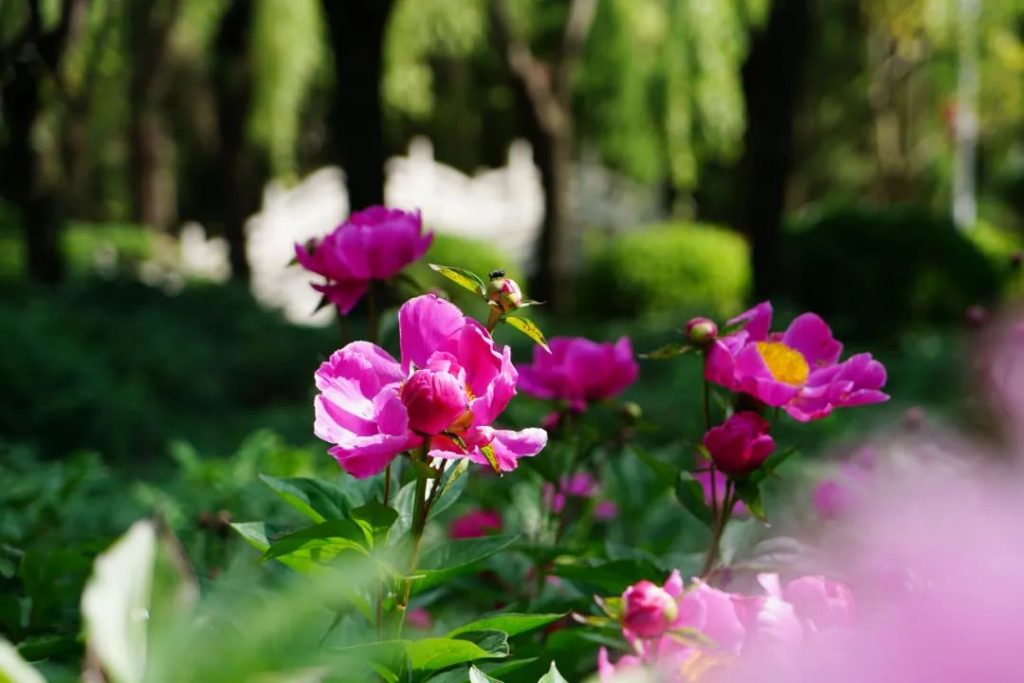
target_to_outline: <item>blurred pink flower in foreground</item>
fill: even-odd
[[[750,472],[759,467],[775,449],[774,439],[769,435],[770,425],[765,419],[753,412],[743,411],[732,415],[723,423],[707,431],[703,438],[703,443],[716,467],[727,475],[741,476]]]
[[[583,411],[587,403],[612,397],[622,392],[636,380],[638,373],[638,366],[633,356],[632,346],[628,337],[622,337],[615,343],[601,343],[580,337],[554,337],[549,341],[550,353],[538,347],[534,348],[533,363],[520,367],[519,389],[537,398],[566,400],[574,411]]]
[[[842,344],[833,338],[829,326],[816,314],[806,313],[795,318],[785,332],[770,332],[772,309],[770,302],[763,302],[729,321],[729,325],[744,324],[741,328],[715,340],[708,351],[705,377],[733,391],[749,394],[766,405],[781,407],[792,417],[803,422],[827,417],[834,408],[864,405],[886,401],[889,397],[880,390],[886,382],[886,369],[868,353],[857,354],[840,363]]]
[[[503,527],[503,519],[499,511],[493,510],[474,510],[464,514],[452,521],[449,528],[449,537],[455,539],[476,538],[500,531]]]
[[[547,433],[538,427],[514,431],[496,429],[491,426],[513,397],[517,378],[508,347],[498,350],[486,328],[464,315],[456,306],[431,294],[408,300],[398,312],[402,363],[398,363],[384,350],[368,342],[356,341],[335,352],[316,372],[315,434],[333,445],[329,452],[347,472],[360,479],[381,472],[399,453],[427,443],[430,457],[452,458],[467,457],[480,464],[490,464],[485,449],[504,472],[515,469],[518,458],[536,455],[546,445]]]
[[[350,215],[348,219],[319,241],[312,241],[306,245],[295,244],[295,251],[298,262],[306,269],[325,278],[327,283],[312,285],[314,289],[323,293],[343,315],[349,313],[366,292],[371,280],[384,280],[394,277],[406,266],[422,257],[432,243],[433,233],[423,234],[420,214],[374,206]]]

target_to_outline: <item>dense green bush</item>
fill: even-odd
[[[825,316],[840,335],[862,339],[882,337],[911,327],[958,322],[969,305],[990,303],[997,298],[1002,284],[999,269],[947,219],[912,207],[845,207],[816,213],[794,222],[786,237],[783,252],[788,262],[786,272],[791,293],[796,302]]]
[[[725,229],[699,224],[670,223],[651,227],[618,236],[589,250],[577,283],[577,296],[580,312],[596,316],[632,316],[655,312],[698,311],[711,315],[725,316],[738,312],[746,297],[750,281],[748,245],[741,236]]]

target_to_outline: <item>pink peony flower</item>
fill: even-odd
[[[729,324],[746,323],[743,327],[716,340],[708,351],[705,377],[735,392],[744,392],[771,406],[782,407],[791,417],[804,422],[825,417],[835,408],[865,405],[886,401],[889,397],[879,389],[886,383],[886,369],[868,353],[857,354],[840,363],[842,345],[834,339],[828,326],[819,316],[809,312],[798,316],[783,333],[770,333],[772,310],[770,303],[763,302],[728,322]]]
[[[520,369],[520,388],[526,393],[541,399],[559,399],[568,401],[573,410],[581,411],[585,409],[587,402],[602,400],[619,394],[637,379],[638,365],[634,359],[630,340],[624,336],[615,343],[601,343],[582,338],[555,337],[549,341],[550,353],[538,347],[534,348],[533,363]]]
[[[819,575],[802,577],[789,582],[782,591],[783,599],[792,604],[798,617],[816,631],[837,626],[850,626],[854,624],[855,606],[853,594],[849,586]]]
[[[761,465],[774,449],[774,441],[769,434],[770,424],[754,412],[739,412],[729,417],[724,423],[709,430],[703,437],[703,445],[708,451],[716,467],[727,475],[740,476],[749,473]]]
[[[739,650],[747,632],[741,620],[733,595],[712,587],[700,579],[695,579],[692,586],[682,595],[679,604],[679,613],[673,627],[695,629],[709,638],[717,649],[733,652]]]
[[[428,630],[432,628],[433,622],[432,616],[426,609],[420,608],[409,610],[406,616],[406,623],[412,628],[420,630]]]
[[[659,587],[649,581],[643,580],[627,588],[622,597],[624,606],[623,625],[624,632],[629,634],[626,638],[658,638],[673,626],[678,614],[677,597],[681,591],[682,585],[678,572],[674,572],[669,578],[664,587]]]
[[[449,537],[453,539],[460,539],[481,537],[499,531],[503,528],[503,519],[499,511],[493,510],[473,510],[453,520],[449,528]]]
[[[401,363],[396,362],[386,351],[368,342],[356,341],[335,352],[316,372],[315,435],[334,445],[329,452],[347,472],[360,479],[381,472],[399,453],[427,443],[430,457],[453,458],[467,457],[481,465],[490,463],[483,449],[487,449],[503,472],[515,469],[518,458],[536,455],[546,445],[547,433],[535,427],[516,431],[495,429],[491,425],[514,395],[517,373],[512,364],[508,347],[498,350],[487,330],[475,320],[465,317],[456,306],[431,294],[408,300],[399,311]]]
[[[422,257],[432,243],[433,233],[423,234],[421,216],[415,213],[375,206],[351,214],[347,220],[318,242],[314,241],[307,245],[295,244],[296,258],[304,268],[327,279],[325,284],[312,284],[314,289],[323,293],[337,307],[341,314],[347,314],[366,292],[371,280],[386,280],[396,275],[401,269]]]

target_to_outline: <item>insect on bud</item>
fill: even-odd
[[[505,277],[505,271],[497,270],[488,274],[490,279],[487,290],[487,297],[489,301],[495,303],[503,312],[507,313],[518,309],[522,303],[523,299],[521,290],[518,284],[512,279]]]

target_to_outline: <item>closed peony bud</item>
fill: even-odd
[[[705,317],[697,317],[690,320],[687,324],[685,329],[688,342],[695,346],[702,347],[710,344],[717,338],[718,330],[717,326],[715,322]]]
[[[741,476],[752,471],[761,465],[774,449],[774,441],[769,434],[770,424],[754,412],[741,412],[733,415],[722,424],[709,430],[704,436],[703,443],[717,468],[728,475]]]
[[[649,581],[643,580],[627,588],[623,595],[624,606],[623,627],[636,636],[642,638],[657,638],[670,628],[678,615],[678,606],[675,598],[667,591]]]
[[[505,277],[504,271],[499,270],[489,273],[490,280],[487,291],[488,300],[498,305],[504,313],[516,310],[521,306],[523,299],[520,287],[514,280]]]

